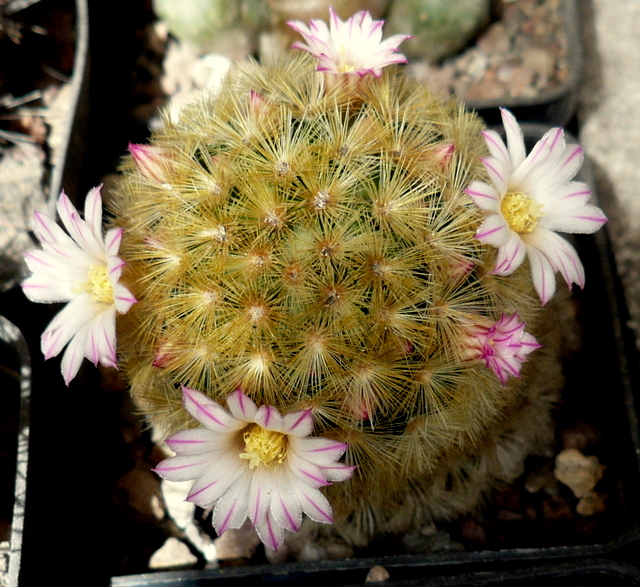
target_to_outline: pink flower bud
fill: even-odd
[[[138,170],[143,177],[161,184],[168,183],[168,173],[171,166],[167,157],[163,149],[155,146],[129,143],[128,149],[132,156]]]
[[[468,355],[470,359],[484,361],[486,367],[492,369],[503,386],[507,380],[511,376],[519,377],[522,364],[527,361],[526,356],[533,351],[541,346],[533,336],[524,331],[525,324],[517,313],[509,315],[503,313],[500,319],[492,325],[476,325],[468,328],[469,340],[469,350]]]

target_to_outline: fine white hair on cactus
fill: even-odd
[[[248,516],[263,543],[275,550],[283,543],[285,530],[296,531],[300,528],[303,513],[319,523],[333,523],[331,505],[318,488],[350,478],[355,468],[337,461],[348,447],[343,443],[325,438],[308,436],[313,432],[313,417],[310,410],[299,410],[282,415],[272,406],[258,406],[238,388],[227,397],[228,411],[198,391],[183,387],[183,404],[187,412],[203,426],[181,431],[169,438],[166,443],[177,454],[160,463],[154,470],[163,478],[174,481],[196,480],[186,500],[205,508],[214,506],[213,523],[218,534],[242,526]]]
[[[569,286],[574,283],[583,288],[585,279],[584,269],[574,248],[555,232],[576,233],[594,233],[607,221],[601,209],[587,203],[592,193],[585,183],[571,180],[577,173],[583,161],[583,149],[577,145],[566,145],[562,128],[553,128],[546,133],[527,156],[522,131],[513,115],[507,109],[502,109],[502,118],[506,134],[506,145],[495,131],[487,130],[482,132],[491,156],[482,160],[491,182],[473,181],[466,190],[471,199],[488,215],[476,234],[479,241],[498,247],[498,254],[494,274],[504,276],[512,274],[528,256],[534,286],[543,304],[551,299],[555,291],[555,273],[560,272]]]
[[[137,300],[120,281],[124,261],[117,256],[123,232],[121,228],[110,229],[103,237],[102,226],[102,202],[99,186],[91,190],[85,199],[84,221],[64,192],[60,194],[57,204],[57,211],[68,234],[44,213],[36,211],[34,215],[34,230],[43,248],[25,253],[26,263],[33,274],[21,284],[26,296],[34,302],[67,302],[67,306],[58,313],[44,331],[42,337],[42,350],[46,360],[57,355],[67,346],[60,366],[66,385],[76,376],[84,356],[95,364],[116,367],[116,313],[126,313]]]

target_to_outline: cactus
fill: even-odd
[[[525,270],[506,278],[491,275],[496,251],[474,238],[482,217],[463,190],[472,180],[485,177],[480,157],[485,154],[480,121],[455,102],[444,102],[393,72],[364,80],[357,89],[338,85],[326,92],[312,59],[303,54],[272,65],[241,64],[232,71],[218,97],[189,105],[177,123],[168,123],[152,137],[153,153],[165,162],[162,178],[141,175],[132,156],[124,163],[124,180],[115,205],[115,224],[124,229],[120,255],[127,260],[126,279],[139,302],[119,324],[119,343],[133,395],[154,426],[167,435],[190,425],[181,405],[180,385],[198,389],[219,403],[239,386],[253,401],[287,411],[312,408],[318,434],[348,443],[347,463],[359,466],[353,480],[332,487],[338,516],[347,519],[365,496],[397,493],[403,486],[430,475],[447,457],[473,450],[489,436],[491,427],[522,402],[526,379],[511,379],[504,386],[481,362],[469,360],[469,326],[497,321],[503,313],[519,312],[532,333],[540,315],[539,303]]]
[[[111,204],[113,228],[102,237],[100,189],[90,192],[83,221],[64,194],[57,205],[68,234],[41,213],[34,224],[44,249],[26,256],[33,274],[22,286],[33,301],[69,301],[42,336],[47,359],[65,350],[61,368],[68,385],[84,358],[115,366],[116,352],[138,406],[177,455],[164,460],[155,471],[173,481],[196,479],[188,499],[203,507],[215,506],[212,522],[218,532],[240,527],[248,515],[263,542],[275,550],[284,542],[284,530],[299,530],[303,513],[316,522],[331,522],[350,543],[364,544],[381,531],[397,531],[471,510],[496,483],[515,479],[527,454],[543,447],[551,432],[550,411],[561,385],[562,320],[567,320],[567,303],[555,294],[555,273],[560,272],[568,284],[584,285],[584,272],[574,249],[554,231],[593,232],[606,220],[583,183],[570,181],[581,163],[582,149],[565,145],[561,128],[549,131],[527,158],[519,127],[510,113],[503,111],[507,144],[456,101],[444,101],[388,65],[407,61],[396,49],[405,36],[397,35],[381,42],[381,23],[362,11],[344,24],[332,10],[330,29],[321,21],[288,23],[307,41],[293,45],[311,54],[285,55],[270,64],[236,63],[216,97],[200,97],[154,132],[149,145],[133,145],[122,166],[123,180]]]

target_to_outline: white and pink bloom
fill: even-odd
[[[475,325],[467,329],[469,346],[468,355],[470,359],[484,361],[486,367],[492,370],[503,386],[510,376],[519,377],[522,364],[527,361],[527,355],[541,346],[531,334],[525,332],[525,324],[517,313],[509,315],[503,313],[498,321],[490,325]]]
[[[296,42],[291,47],[307,51],[318,60],[317,70],[325,73],[354,75],[362,77],[370,74],[380,78],[382,68],[388,65],[407,62],[406,56],[398,52],[398,45],[411,36],[398,34],[382,41],[382,28],[384,21],[380,20],[374,21],[368,11],[358,12],[346,21],[342,21],[330,7],[330,25],[319,19],[310,20],[309,27],[300,21],[289,21],[287,24],[302,36],[305,42]]]
[[[584,269],[574,248],[555,232],[574,233],[594,233],[607,221],[601,209],[587,202],[592,194],[585,182],[571,181],[583,163],[583,149],[577,145],[566,145],[562,128],[553,128],[546,133],[527,156],[522,131],[511,113],[502,108],[502,118],[506,133],[506,145],[497,133],[490,130],[484,131],[483,135],[491,156],[483,160],[490,182],[473,181],[465,191],[487,216],[475,235],[480,241],[498,248],[497,261],[493,273],[502,276],[510,275],[528,258],[534,286],[543,304],[553,297],[556,288],[555,275],[559,271],[569,286],[574,283],[583,288],[585,279]]]
[[[177,454],[161,462],[155,470],[161,477],[173,481],[195,480],[186,500],[204,508],[214,507],[213,524],[219,535],[232,528],[239,528],[249,518],[263,543],[276,550],[284,541],[284,530],[297,531],[301,524],[303,513],[316,522],[333,523],[331,505],[318,488],[350,478],[355,468],[337,461],[347,449],[346,444],[325,438],[309,437],[313,429],[313,418],[310,410],[295,411],[282,415],[272,406],[258,406],[238,388],[226,398],[228,410],[198,391],[183,386],[183,406],[203,427],[178,432],[167,440],[168,447]]]
[[[57,211],[68,234],[44,213],[36,211],[34,215],[34,229],[43,249],[25,253],[26,263],[33,274],[22,283],[23,292],[31,301],[44,303],[67,302],[66,306],[55,316],[42,335],[41,344],[45,360],[57,355],[66,347],[61,364],[62,373],[67,386],[76,375],[85,356],[95,364],[116,367],[116,313],[126,313],[136,301],[130,292],[120,281],[124,261],[117,256],[122,236],[122,229],[110,229],[103,237],[102,226],[102,202],[99,186],[89,191],[86,199],[83,220],[64,192],[60,194],[57,204]]]

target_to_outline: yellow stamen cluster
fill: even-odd
[[[245,446],[245,452],[239,455],[241,459],[249,460],[249,468],[253,469],[260,465],[270,466],[275,461],[281,465],[287,453],[287,439],[286,435],[275,431],[267,430],[256,424],[252,424],[249,428],[243,435]]]
[[[109,304],[113,303],[114,299],[114,295],[113,288],[108,275],[108,270],[106,266],[90,266],[89,268],[87,281],[84,287],[85,291],[90,294],[92,301]]]
[[[509,192],[505,196],[501,204],[501,211],[509,226],[512,230],[519,234],[529,234],[535,229],[541,216],[541,205],[528,196],[521,192]]]

